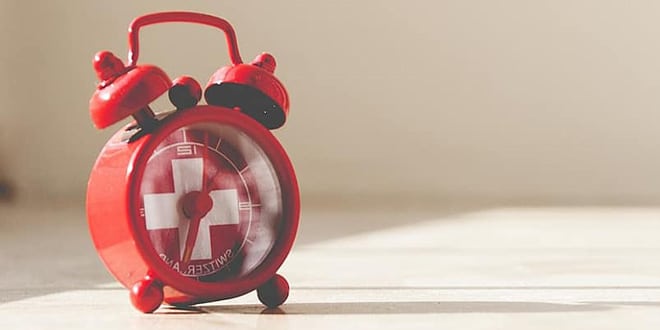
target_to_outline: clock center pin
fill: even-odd
[[[205,216],[213,207],[213,201],[208,193],[198,191],[190,192],[183,196],[182,205],[185,216],[192,219]]]

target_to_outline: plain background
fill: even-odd
[[[292,103],[288,124],[275,132],[289,153],[297,169],[304,201],[335,199],[359,203],[384,200],[404,203],[485,200],[525,203],[654,204],[660,199],[660,19],[660,1],[558,0],[456,1],[208,1],[191,3],[178,1],[34,1],[2,0],[0,10],[0,177],[13,183],[20,198],[83,201],[89,169],[105,141],[119,125],[100,132],[93,128],[86,109],[97,82],[90,61],[97,50],[109,49],[126,60],[126,31],[131,19],[144,13],[168,10],[193,10],[221,16],[231,21],[237,32],[242,56],[247,62],[264,50],[274,54],[278,62],[277,75],[289,89]],[[187,24],[172,24],[145,28],[141,34],[141,63],[159,64],[173,78],[183,74],[193,75],[203,84],[216,69],[228,63],[224,39],[218,30]],[[167,102],[158,102],[155,111],[169,110]]]

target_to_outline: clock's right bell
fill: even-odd
[[[254,61],[249,64],[244,63],[222,67],[212,75],[206,88],[204,94],[207,104],[239,109],[259,122],[269,129],[275,129],[281,127],[286,120],[289,109],[289,100],[287,92],[283,85],[274,75],[276,64],[274,57],[268,53],[263,53],[256,57]]]

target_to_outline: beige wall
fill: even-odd
[[[660,18],[660,1],[400,1],[209,1],[190,4],[179,1],[0,1],[0,74],[0,175],[12,177],[23,196],[81,198],[92,162],[112,130],[94,131],[87,113],[87,103],[96,83],[90,61],[96,50],[109,49],[126,58],[125,30],[131,19],[143,12],[176,9],[190,9],[224,16],[235,25],[244,59],[250,59],[260,51],[269,50],[278,57],[278,74],[291,91],[292,103],[290,122],[277,133],[297,166],[304,195],[311,198],[333,194],[360,201],[368,197],[405,195],[412,200],[483,198],[514,201],[608,202],[657,202],[660,198]],[[214,69],[228,62],[221,36],[214,30],[185,25],[145,28],[141,61],[160,65],[173,76],[189,73],[204,82]]]

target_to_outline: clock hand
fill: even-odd
[[[182,258],[182,263],[184,270],[187,266],[187,265],[191,258],[197,235],[198,235],[200,223],[203,216],[202,214],[193,217],[190,222],[185,245],[184,254]]]
[[[188,229],[182,261],[184,268],[186,267],[191,258],[193,249],[195,245],[200,225],[202,219],[211,209],[213,205],[213,202],[208,193],[207,184],[205,177],[206,171],[205,163],[208,155],[208,132],[205,131],[204,136],[202,156],[202,184],[201,191],[197,192],[192,192],[186,195],[183,202],[184,214],[190,218],[191,218]]]

